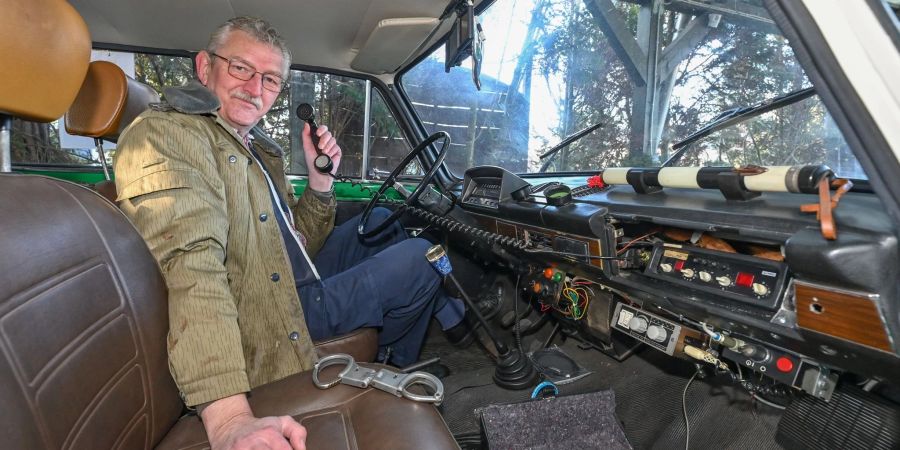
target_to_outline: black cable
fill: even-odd
[[[469,389],[487,386],[495,384],[493,380],[489,381],[490,382],[480,384],[466,385],[460,387],[451,392],[444,395],[445,400],[454,395],[462,391]]]
[[[404,204],[399,207],[400,209],[408,212],[412,215],[423,219],[433,224],[444,228],[451,232],[457,231],[498,244],[524,250],[528,247],[528,243],[523,240],[501,235],[459,222],[452,218],[445,216],[440,216],[420,208]]]
[[[338,174],[337,175],[329,173],[335,181],[346,183],[350,183],[351,187],[356,186],[361,192],[366,193],[371,195],[375,193],[372,189],[367,186],[363,185],[362,181],[356,181],[349,177]]]
[[[761,395],[755,394],[751,396],[754,400],[771,407],[777,409],[781,410],[785,410],[788,406],[778,404],[774,402],[764,399]]]
[[[545,368],[534,360],[531,354],[526,353],[523,349],[520,328],[520,321],[518,309],[519,293],[518,288],[521,277],[521,275],[517,275],[514,291],[515,296],[513,300],[514,312],[516,319],[514,326],[514,334],[517,347],[521,354],[525,356],[534,369],[542,376],[544,376]]]
[[[604,260],[624,260],[627,258],[616,256],[596,256],[570,252],[563,252],[550,250],[534,249],[522,249],[528,253],[553,254],[553,255],[570,256],[581,258],[597,259]]]

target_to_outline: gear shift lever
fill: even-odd
[[[426,253],[426,257],[439,273],[447,277],[460,293],[467,306],[472,312],[496,348],[498,353],[497,365],[493,378],[496,384],[503,388],[515,390],[529,388],[537,379],[537,373],[529,361],[521,353],[518,348],[508,346],[496,336],[474,303],[464,290],[452,273],[450,262],[442,246],[438,244],[431,247]]]

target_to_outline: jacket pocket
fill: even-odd
[[[116,201],[120,201],[155,192],[171,189],[188,188],[198,183],[197,176],[194,172],[186,170],[162,170],[145,175],[135,180],[121,189]]]

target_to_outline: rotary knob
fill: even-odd
[[[635,316],[629,320],[628,326],[632,330],[638,333],[643,333],[647,330],[648,326],[648,322],[645,317]]]
[[[770,292],[769,291],[768,287],[760,283],[753,283],[752,285],[752,289],[755,294],[760,296],[764,296],[768,294]]]
[[[764,347],[757,345],[751,344],[747,344],[740,348],[740,353],[744,356],[753,361],[757,363],[764,363],[769,360],[770,354],[768,350]]]
[[[660,269],[664,272],[672,272],[673,268],[672,264],[668,263],[663,263],[659,265]]]
[[[682,269],[681,274],[686,278],[691,278],[695,275],[695,271],[694,270],[689,268],[684,268],[686,269]]]
[[[726,287],[731,285],[732,283],[732,279],[731,281],[730,277],[726,276],[722,276],[716,277],[716,281],[717,281],[719,285],[724,286]]]
[[[704,282],[709,282],[712,280],[712,276],[709,272],[703,271],[702,271],[698,273],[700,280]]]
[[[647,328],[646,335],[649,338],[654,341],[661,343],[665,342],[667,340],[668,336],[667,332],[664,327],[657,325],[652,325]]]

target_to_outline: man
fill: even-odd
[[[400,366],[416,361],[431,315],[436,316],[445,329],[462,326],[462,304],[440,291],[440,278],[423,257],[429,242],[419,239],[408,239],[399,224],[367,243],[355,236],[356,220],[334,229],[335,202],[331,176],[310,170],[306,192],[296,200],[284,175],[282,150],[255,126],[271,107],[288,77],[290,53],[283,41],[266,21],[244,17],[232,19],[215,31],[206,50],[196,55],[197,82],[165,92],[166,101],[141,115],[120,138],[115,165],[119,203],[144,237],[162,269],[170,294],[169,362],[171,370],[187,406],[197,406],[213,448],[251,447],[304,448],[305,429],[289,417],[254,418],[245,395],[252,388],[313,367],[315,356],[312,340],[349,332],[363,326],[382,327],[379,337],[380,355]],[[331,157],[337,172],[342,150],[326,127],[318,127],[318,150]],[[301,135],[308,168],[317,154],[306,124]]]

